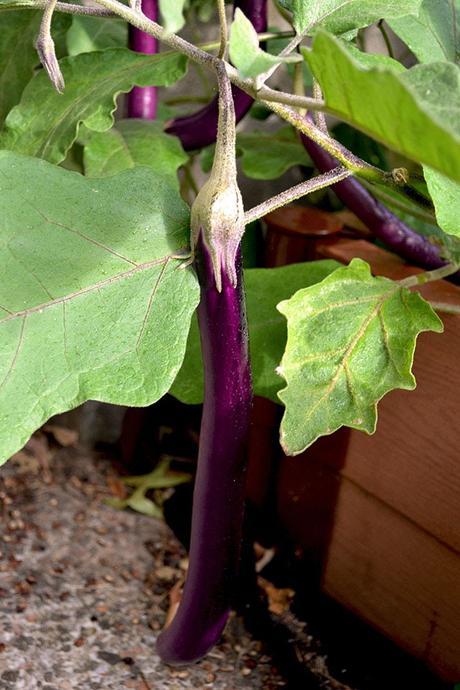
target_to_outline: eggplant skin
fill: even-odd
[[[127,118],[139,118],[149,120],[155,120],[157,113],[157,106],[158,100],[157,91],[157,87],[153,86],[139,87],[135,86],[127,96]],[[157,39],[129,24],[128,35],[129,47],[134,51],[150,55],[158,53],[158,43]],[[142,11],[144,15],[153,21],[158,21],[158,0],[142,0]]]
[[[217,289],[212,258],[200,236],[196,248],[196,266],[201,288],[201,299],[198,311],[205,379],[205,391],[197,471],[193,501],[192,531],[189,558],[189,568],[182,598],[177,612],[171,623],[160,635],[157,641],[157,652],[165,663],[173,665],[189,664],[201,659],[218,641],[227,620],[233,598],[238,569],[244,508],[246,471],[246,451],[252,402],[252,388],[248,349],[248,342],[240,251],[236,261],[237,285],[233,285],[226,273],[222,273],[221,292]]]

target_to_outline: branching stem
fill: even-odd
[[[256,90],[252,79],[242,79],[236,69],[225,62],[226,71],[231,82],[260,102],[282,119],[288,122],[323,148],[354,174],[367,180],[393,186],[395,182],[392,175],[378,168],[367,163],[355,155],[308,120],[300,115],[293,107],[297,107],[320,110],[326,109],[324,103],[317,100],[295,95],[280,93],[266,87]],[[97,0],[98,4],[103,6],[107,10],[114,13],[142,31],[153,36],[167,45],[173,50],[183,54],[193,61],[215,70],[217,58],[175,34],[168,33],[162,26],[116,0]],[[299,35],[295,37],[283,52],[283,55],[293,50],[304,37]],[[291,106],[278,102],[280,99],[289,102]]]

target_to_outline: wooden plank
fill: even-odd
[[[325,591],[410,652],[423,660],[448,682],[456,682],[460,677],[460,560],[457,555],[406,519],[347,480],[343,478],[338,497],[334,525],[323,576],[323,586]]]

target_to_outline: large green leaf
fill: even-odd
[[[0,261],[2,268],[0,290],[0,464],[21,446],[33,431],[52,415],[72,408],[88,399],[137,406],[151,404],[167,391],[182,363],[190,321],[198,300],[197,280],[191,270],[177,270],[179,262],[172,257],[188,243],[188,209],[168,180],[144,167],[99,180],[90,179],[39,160],[3,151],[0,155]]]
[[[460,184],[433,170],[428,167],[424,167],[424,172],[429,191],[434,203],[437,223],[446,233],[460,237]]]
[[[122,19],[114,18],[115,19],[86,16],[74,16],[72,25],[67,34],[67,45],[69,55],[76,55],[82,53],[110,48],[121,47],[126,47],[128,42],[128,26]]]
[[[408,46],[421,63],[443,60],[455,61],[458,53],[458,40],[456,20],[456,7],[460,8],[459,0],[423,0],[420,12],[418,17],[406,16],[390,20],[389,25],[393,30]]]
[[[34,69],[39,62],[34,44],[39,29],[41,13],[34,11],[9,11],[2,14],[0,36],[0,126],[11,108],[18,103],[25,87],[32,77]],[[70,25],[71,17],[55,14],[52,30],[56,41]]]
[[[286,341],[286,325],[285,320],[276,309],[278,302],[289,297],[301,288],[317,283],[337,268],[337,261],[323,260],[269,269],[246,269],[245,274],[245,282],[249,331],[249,337],[254,389],[256,395],[266,397],[278,402],[277,393],[284,383],[276,371],[283,353]],[[200,403],[203,399],[203,374],[198,327],[195,317],[190,330],[184,362],[170,392],[183,402],[190,404]]]
[[[92,177],[103,177],[113,175],[127,169],[142,165],[152,167],[157,173],[170,177],[172,185],[177,183],[177,169],[189,159],[182,148],[178,138],[164,133],[162,124],[139,119],[118,120],[115,127],[105,132],[94,132],[86,129],[84,136],[84,166],[86,175]]]
[[[411,14],[417,14],[422,0],[282,0],[281,4],[293,13],[293,25],[298,33],[309,33],[316,27],[321,26],[336,34],[342,34],[352,30],[367,26],[382,18],[386,19]]]
[[[64,94],[57,93],[43,69],[34,77],[26,88],[20,102],[7,116],[5,133],[0,138],[0,147],[42,158],[55,163],[60,163],[75,140],[79,126],[83,121],[86,126],[97,131],[104,131],[112,126],[116,95],[130,90],[133,85],[168,85],[183,77],[186,67],[186,59],[179,54],[169,53],[151,56],[135,53],[127,49],[108,49],[65,58],[60,63],[66,86]]]
[[[340,268],[317,285],[299,291],[289,300],[278,305],[278,309],[286,316],[288,324],[287,346],[278,371],[285,378],[287,385],[278,395],[286,407],[281,426],[281,443],[287,454],[299,454],[320,436],[330,434],[342,426],[347,426],[373,434],[377,418],[377,402],[389,391],[396,388],[414,389],[415,379],[411,371],[417,335],[424,330],[442,332],[442,323],[430,306],[417,292],[411,292],[386,278],[372,277],[369,266],[360,259],[354,259],[349,266]]]
[[[332,113],[402,154],[418,162],[424,163],[454,179],[460,180],[460,68],[453,63],[441,62],[416,66],[402,73],[387,67],[364,69],[358,63],[342,41],[325,32],[319,32],[314,41],[312,50],[304,53],[314,74],[321,84],[328,108]]]

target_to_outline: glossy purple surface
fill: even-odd
[[[156,118],[157,108],[157,87],[153,86],[145,87],[134,87],[127,97],[127,117],[132,118],[139,118],[152,120]],[[130,25],[129,28],[129,47],[134,51],[146,54],[154,54],[158,52],[158,44],[157,39]],[[158,0],[142,0],[142,11],[150,20],[157,21],[158,17]]]
[[[208,251],[200,241],[197,254],[197,270],[201,286],[201,300],[198,312],[205,377],[205,390],[196,481],[193,502],[192,530],[187,578],[180,606],[170,626],[162,632],[157,641],[157,651],[164,662],[171,664],[184,664],[193,662],[204,656],[218,640],[227,620],[238,566],[244,506],[246,467],[246,449],[252,400],[252,389],[248,351],[248,341],[242,281],[241,257],[238,258],[238,284],[236,288],[231,285],[226,275],[222,274],[222,292],[218,292],[215,286],[213,269]]]
[[[195,150],[210,145],[216,140],[217,132],[218,108],[218,101],[217,97],[206,106],[192,115],[177,118],[165,129],[168,133],[178,136],[185,150]],[[267,0],[235,0],[233,9],[240,8],[250,20],[258,33],[267,31]],[[252,98],[236,87],[232,87],[234,100],[236,121],[240,121],[249,110],[253,102]]]
[[[429,269],[440,267],[446,263],[440,256],[439,249],[425,238],[414,231],[376,199],[353,176],[336,184],[332,188],[339,198],[368,228],[371,232],[397,254],[411,262]],[[306,136],[301,135],[302,141],[314,164],[322,174],[336,167],[338,163],[331,155]]]

